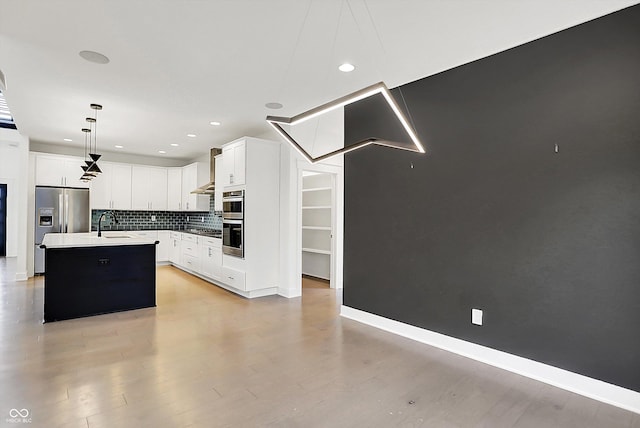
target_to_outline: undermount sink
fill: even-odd
[[[101,237],[106,238],[131,238],[131,236],[127,235],[104,235]]]

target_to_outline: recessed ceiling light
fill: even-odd
[[[174,147],[178,147],[180,145],[176,143],[171,143],[170,145]]]
[[[345,72],[350,72],[354,70],[355,68],[355,66],[349,63],[342,63],[338,68],[340,71]]]
[[[283,107],[284,106],[280,103],[274,102],[270,102],[265,104],[265,107],[271,109],[279,109]]]
[[[166,151],[162,150],[159,150],[158,153],[162,154],[166,154]]]
[[[187,134],[187,137],[194,138],[197,136],[194,134]]]
[[[115,148],[120,149],[124,148],[123,147],[122,145],[115,145]]]
[[[85,51],[80,51],[79,54],[82,58],[90,62],[96,63],[99,64],[106,64],[110,62],[109,58],[102,54],[94,51],[84,50]]]
[[[62,139],[67,142],[71,142],[74,140],[67,138]]]
[[[220,126],[221,124],[220,122],[216,121],[212,121],[211,120],[210,125],[215,126]]]

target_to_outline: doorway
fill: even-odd
[[[7,238],[6,227],[7,223],[6,219],[7,213],[7,184],[0,184],[0,257],[6,257],[6,244]]]
[[[301,256],[302,280],[303,288],[314,287],[336,287],[331,284],[333,278],[334,262],[335,205],[335,183],[334,174],[313,171],[303,170],[302,175],[301,198],[301,220],[302,252]]]

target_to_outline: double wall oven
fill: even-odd
[[[223,215],[222,248],[223,254],[244,258],[244,190],[223,192]]]

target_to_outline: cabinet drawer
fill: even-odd
[[[221,238],[201,237],[202,243],[209,246],[216,248],[221,248],[222,244],[222,240]]]
[[[181,235],[183,234],[179,232],[172,232],[174,231],[170,232],[170,238],[173,239],[180,240],[182,239]]]
[[[191,234],[187,233],[183,233],[185,234],[182,234],[182,240],[185,241],[191,242],[195,244],[199,243],[198,242],[198,236],[196,235]]]
[[[237,270],[226,267],[222,267],[222,276],[221,280],[225,283],[231,286],[240,290],[245,290],[245,273]]]
[[[201,262],[199,257],[195,257],[185,254],[183,254],[182,259],[182,265],[186,268],[195,272],[200,272]]]
[[[183,240],[182,243],[182,250],[183,254],[198,258],[200,257],[199,251],[199,247],[198,245],[188,241]]]

